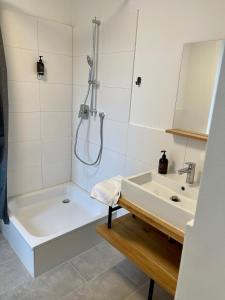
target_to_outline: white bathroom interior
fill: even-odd
[[[224,223],[224,187],[221,179],[225,176],[224,157],[225,144],[224,135],[224,119],[225,103],[223,98],[225,74],[224,46],[225,32],[225,4],[223,0],[171,1],[157,0],[0,0],[0,22],[6,60],[8,84],[8,170],[7,177],[9,224],[2,224],[0,236],[0,299],[148,299],[148,279],[141,270],[128,261],[96,233],[96,226],[107,222],[108,207],[89,196],[95,185],[119,175],[124,178],[122,196],[135,202],[135,185],[149,177],[162,185],[167,183],[165,176],[187,191],[179,192],[185,204],[162,205],[159,217],[184,233],[183,251],[175,295],[170,295],[160,285],[155,288],[153,300],[192,300],[225,299],[224,281],[225,269],[223,229]],[[166,150],[168,161],[168,175],[157,175],[162,150]],[[186,182],[185,163],[192,163],[194,167],[194,181]],[[41,57],[44,67],[44,74],[37,74],[37,63]],[[115,213],[114,218],[126,215],[129,211],[122,209]],[[157,215],[160,208],[153,208],[143,207]],[[147,196],[143,194],[143,204]]]

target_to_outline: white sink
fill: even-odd
[[[162,175],[152,171],[150,172],[139,174],[122,180],[122,186],[121,195],[126,199],[170,224],[184,231],[186,223],[194,218],[198,195],[198,187],[194,186],[195,185],[190,186],[183,182],[185,177],[176,174]],[[174,202],[173,200],[178,200],[178,202]]]

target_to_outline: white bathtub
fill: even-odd
[[[66,184],[9,199],[9,205],[10,225],[2,225],[2,230],[4,235],[25,266],[32,276],[36,276],[46,271],[60,263],[86,250],[100,241],[100,239],[95,232],[96,225],[106,217],[108,212],[107,207],[90,198],[88,194],[77,186],[71,183]],[[69,200],[69,203],[63,203],[64,199]]]

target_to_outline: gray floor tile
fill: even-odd
[[[25,292],[24,288],[25,284],[21,284],[17,286],[7,290],[8,291],[1,295],[0,296],[0,300],[19,300],[23,298],[25,294]]]
[[[6,240],[2,239],[0,239],[0,265],[5,263],[9,260],[12,259],[16,259],[17,257],[16,255]]]
[[[119,263],[118,263],[116,267],[126,276],[135,284],[139,287],[149,282],[149,278],[139,269],[131,262],[127,259],[124,259],[124,260]]]
[[[4,239],[0,239],[0,300],[96,300],[142,300],[147,299],[148,289],[148,278],[121,254],[107,243],[103,242],[74,258],[70,261],[60,265],[35,279],[32,278],[17,258],[8,244]],[[154,300],[173,300],[173,298],[156,285],[154,295]]]
[[[136,287],[127,277],[123,275],[119,269],[115,267],[103,273],[93,280],[88,282],[80,289],[74,292],[67,295],[60,300],[119,300],[123,300],[129,295],[135,291]]]
[[[17,259],[12,259],[8,261],[4,264],[2,263],[0,266],[0,295],[18,286],[26,281],[30,276],[20,261],[16,258]]]
[[[124,259],[124,256],[115,249],[105,242],[103,242],[85,252],[71,260],[71,262],[76,269],[78,270],[82,277],[86,279],[86,280],[90,280],[96,277],[100,274],[104,272],[114,266],[119,262]]]
[[[10,291],[3,296],[7,297],[1,299],[12,300],[16,299],[31,300],[43,299],[46,300],[53,300],[58,299],[63,296],[73,291],[77,288],[79,288],[84,284],[84,280],[80,276],[76,270],[68,263],[65,263],[44,274],[35,279],[28,280],[23,284],[18,287],[12,291]]]
[[[137,290],[133,293],[128,296],[125,300],[147,300],[148,298],[148,292],[149,284],[148,286],[147,284],[143,286]]]

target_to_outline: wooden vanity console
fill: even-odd
[[[117,218],[112,222],[112,228],[108,228],[107,224],[98,225],[96,229],[99,235],[100,235],[129,259],[147,275],[151,280],[149,296],[149,299],[152,299],[154,284],[155,282],[169,293],[175,295],[181,257],[182,252],[183,232],[181,232],[177,229],[145,211],[144,211],[125,199],[121,198],[118,204],[122,207],[130,211],[130,214]],[[169,235],[172,239],[168,237]]]

